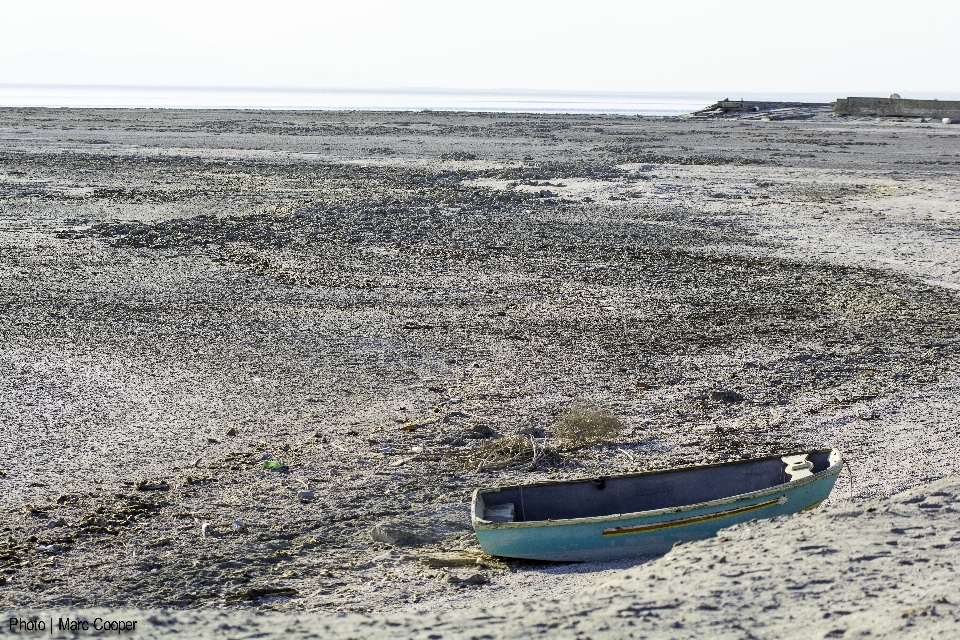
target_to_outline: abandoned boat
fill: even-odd
[[[484,552],[490,555],[551,561],[597,561],[667,553],[675,543],[712,537],[722,528],[755,519],[781,516],[815,508],[828,497],[844,465],[838,450],[818,450],[797,454],[583,480],[550,482],[475,490],[472,502],[472,522]]]

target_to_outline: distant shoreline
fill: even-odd
[[[723,92],[623,92],[504,89],[489,90],[426,88],[380,88],[213,87],[11,84],[0,84],[0,107],[148,108],[385,111],[444,111],[558,114],[673,116],[696,112],[724,97],[732,99],[760,99],[777,102],[831,102],[839,96],[831,94],[804,94],[780,93],[727,95]]]

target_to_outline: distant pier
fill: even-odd
[[[889,98],[849,97],[844,99],[837,99],[834,111],[838,115],[862,116],[940,118],[960,119],[960,101],[919,100],[911,99]]]

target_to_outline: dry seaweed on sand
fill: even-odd
[[[479,471],[486,471],[513,468],[524,468],[530,470],[546,465],[556,466],[562,463],[564,458],[562,451],[573,451],[598,445],[609,445],[616,441],[625,424],[621,419],[610,411],[589,403],[577,403],[567,409],[557,423],[552,437],[538,438],[531,434],[513,434],[486,441],[469,454],[468,465]]]
[[[490,440],[485,441],[478,447],[471,452],[467,464],[479,471],[487,471],[511,468],[523,468],[529,470],[533,470],[543,465],[556,465],[563,461],[557,449],[545,438],[537,438],[531,435],[513,434]]]
[[[610,411],[588,403],[578,403],[567,409],[558,422],[555,428],[555,437],[560,445],[568,449],[577,449],[615,442],[620,433],[626,426],[622,420]]]

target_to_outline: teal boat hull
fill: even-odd
[[[675,544],[713,537],[721,529],[751,520],[789,515],[814,508],[829,497],[843,465],[841,460],[819,473],[764,489],[708,502],[642,512],[594,517],[523,522],[486,522],[477,517],[478,501],[482,501],[481,489],[474,494],[474,527],[484,552],[490,555],[537,560],[562,561],[601,561],[667,553]]]

